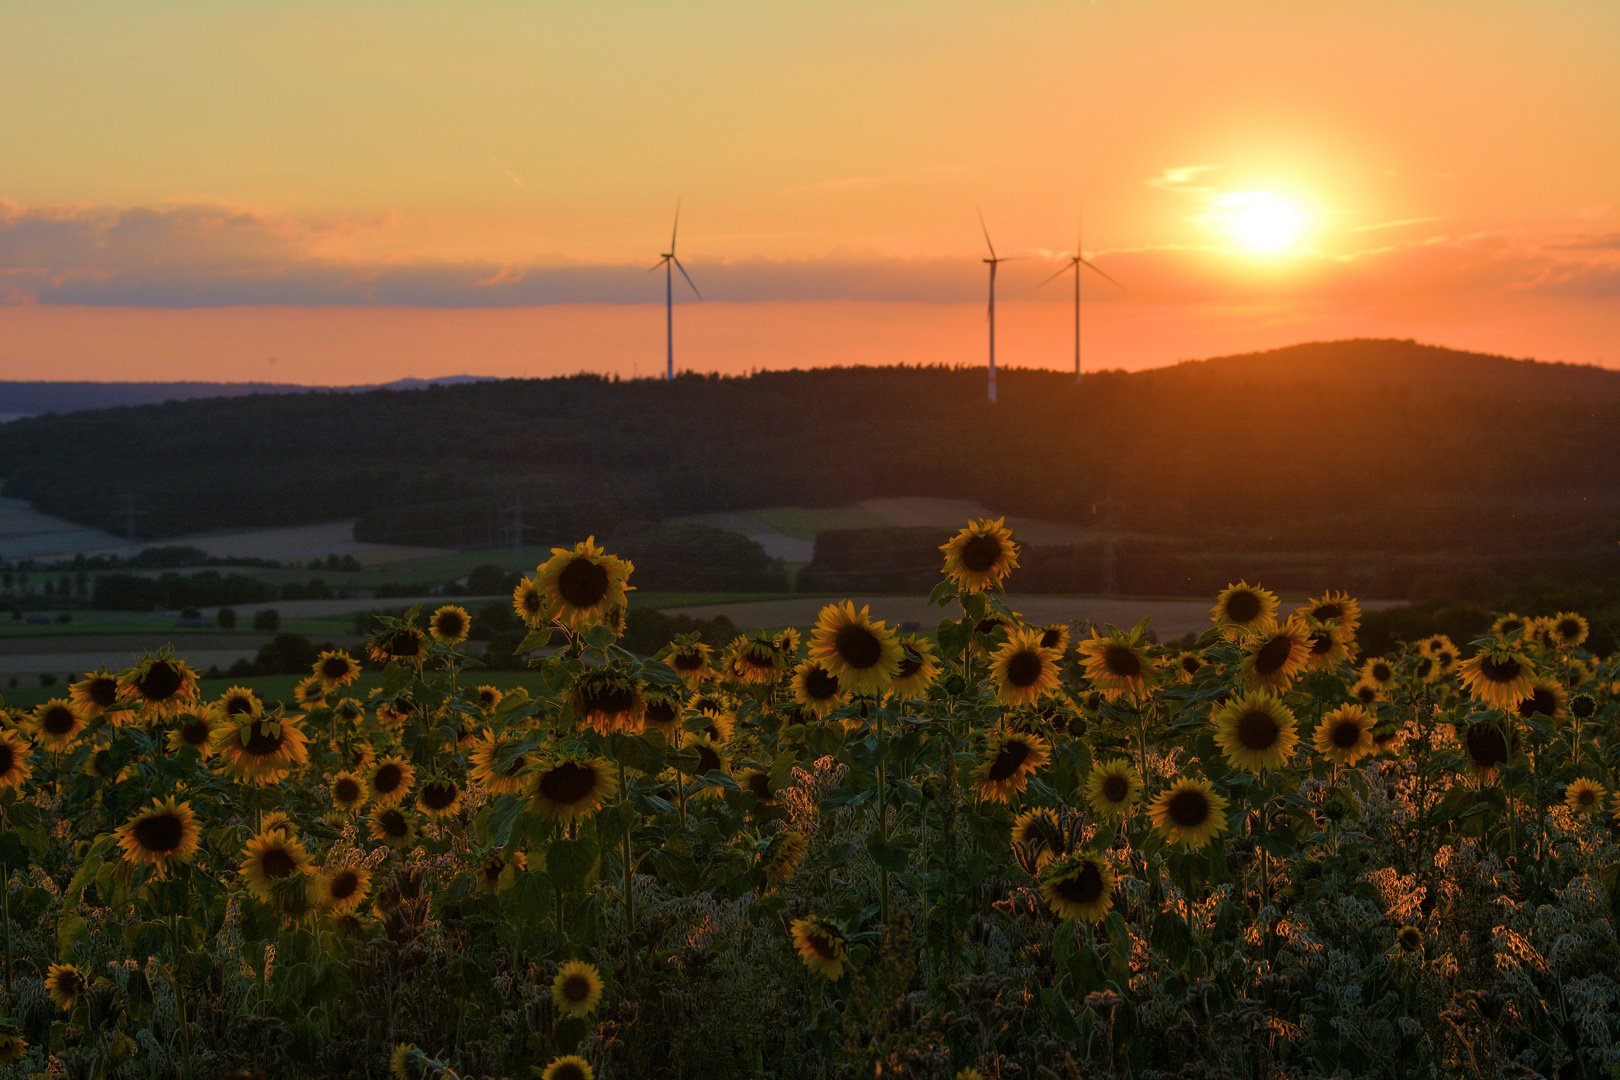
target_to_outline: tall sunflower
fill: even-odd
[[[1531,681],[1529,695],[1517,704],[1516,711],[1521,718],[1528,719],[1536,715],[1541,715],[1552,721],[1561,721],[1566,717],[1567,690],[1556,681],[1545,677],[1538,677]]]
[[[759,634],[740,636],[732,641],[726,652],[727,660],[725,666],[732,678],[747,685],[772,685],[779,682],[788,665],[788,659],[773,637],[760,632]]]
[[[807,659],[799,663],[792,680],[793,697],[808,711],[818,717],[823,717],[841,706],[847,697],[835,675],[831,674],[821,662]]]
[[[1107,864],[1097,856],[1085,853],[1076,853],[1047,865],[1041,877],[1040,891],[1049,908],[1061,918],[1098,922],[1105,917],[1111,906],[1114,876]]]
[[[1013,540],[1011,532],[1005,526],[1005,517],[993,521],[986,519],[971,522],[940,548],[944,556],[943,573],[965,593],[979,593],[991,588],[999,588],[1011,571],[1018,568],[1019,547]]]
[[[415,773],[414,767],[407,758],[397,755],[379,758],[368,770],[365,780],[368,801],[380,807],[392,806],[404,802],[414,785]]]
[[[1083,662],[1085,673],[1096,689],[1121,693],[1142,694],[1157,684],[1160,673],[1148,653],[1145,641],[1136,633],[1106,633],[1094,628],[1092,637],[1078,644],[1078,653]]]
[[[902,700],[913,700],[925,697],[940,669],[940,659],[933,642],[923,635],[911,634],[901,638],[902,654],[897,674],[890,684],[889,691]]]
[[[369,872],[363,867],[355,866],[330,869],[320,874],[317,883],[317,900],[326,914],[332,917],[340,917],[357,910],[363,902],[370,888],[371,881]]]
[[[580,675],[576,680],[571,692],[570,704],[586,725],[605,736],[619,730],[633,735],[642,729],[645,710],[645,699],[637,682],[620,671],[610,668],[593,668]]]
[[[69,687],[69,698],[79,706],[87,720],[94,719],[113,706],[119,699],[119,683],[116,675],[104,669],[86,676]]]
[[[167,716],[186,709],[197,698],[197,674],[181,660],[161,654],[146,657],[138,664],[122,673],[118,680],[120,697],[137,703],[151,715]]]
[[[711,659],[713,651],[710,646],[700,641],[693,641],[686,644],[672,645],[663,656],[664,662],[678,674],[688,687],[694,689],[709,678],[712,673]]]
[[[1353,704],[1339,707],[1324,716],[1314,735],[1313,742],[1317,751],[1334,764],[1352,767],[1363,758],[1378,750],[1374,734],[1375,720],[1362,705]]]
[[[250,688],[233,685],[225,691],[214,703],[221,713],[231,716],[242,714],[263,715],[263,702]]]
[[[529,755],[521,753],[504,765],[499,765],[499,760],[505,751],[522,741],[512,734],[487,731],[474,743],[469,756],[471,767],[470,778],[483,785],[493,794],[518,794],[524,790],[525,782],[521,774],[530,763]]]
[[[572,1018],[589,1016],[597,1007],[602,999],[604,983],[597,968],[591,964],[577,960],[567,962],[561,965],[551,985],[552,1000],[559,1015]]]
[[[0,729],[0,791],[9,788],[21,789],[31,777],[31,767],[28,762],[32,747],[24,736],[16,731],[8,729]]]
[[[1234,640],[1244,631],[1257,630],[1274,620],[1280,602],[1276,595],[1258,585],[1250,586],[1245,581],[1228,587],[1219,594],[1211,613],[1211,620],[1224,629],[1228,638]]]
[[[77,706],[68,699],[53,698],[39,705],[31,715],[29,727],[38,745],[44,749],[55,752],[65,751],[86,727],[85,720]]]
[[[886,627],[884,622],[871,620],[868,606],[856,611],[852,602],[847,600],[823,608],[814,631],[809,656],[837,678],[845,691],[881,693],[899,671],[903,650],[897,634]]]
[[[1567,647],[1578,647],[1586,641],[1590,633],[1590,626],[1587,619],[1579,613],[1562,612],[1552,617],[1551,626],[1553,638],[1560,645]]]
[[[263,784],[275,782],[308,760],[307,739],[296,716],[254,716],[241,714],[222,718],[215,735],[215,752],[227,771],[245,782]]]
[[[513,594],[513,608],[518,618],[531,628],[540,627],[551,621],[553,607],[542,588],[531,577],[523,577],[515,588]]]
[[[1229,802],[1217,793],[1208,780],[1183,775],[1177,778],[1148,808],[1154,826],[1169,842],[1184,844],[1187,848],[1203,847],[1212,839],[1226,831],[1227,823],[1225,812]]]
[[[1605,798],[1605,791],[1602,785],[1588,778],[1577,778],[1566,787],[1565,804],[1574,813],[1593,814],[1601,811]]]
[[[1361,612],[1358,601],[1343,592],[1335,592],[1330,590],[1297,609],[1297,614],[1314,619],[1320,623],[1336,625],[1342,632],[1342,640],[1353,641],[1360,624]]]
[[[1062,658],[1058,650],[1043,647],[1040,643],[1043,634],[1038,630],[1030,629],[1015,632],[992,656],[992,673],[995,680],[998,700],[1004,705],[1015,707],[1033,705],[1043,694],[1056,692],[1061,684],[1059,668]]]
[[[1532,693],[1532,679],[1535,673],[1534,664],[1522,653],[1502,645],[1484,649],[1458,666],[1459,676],[1473,698],[1495,708],[1511,710]]]
[[[626,606],[626,593],[634,588],[626,583],[634,568],[632,563],[609,554],[596,544],[593,535],[573,549],[553,548],[552,558],[538,568],[534,580],[553,610],[552,617],[567,628],[576,631],[610,619],[613,612]]]
[[[984,757],[971,773],[971,781],[981,799],[1010,803],[1013,796],[1025,790],[1032,775],[1051,761],[1051,754],[1047,743],[1036,735],[1010,731],[1002,731],[991,736]]]
[[[1284,691],[1290,686],[1296,673],[1302,669],[1311,654],[1312,634],[1301,619],[1291,618],[1287,622],[1261,630],[1250,637],[1239,665],[1239,676],[1252,688],[1268,688]]]
[[[337,690],[355,681],[363,673],[360,664],[343,649],[321,651],[313,666],[312,673],[319,678],[327,691]]]
[[[471,618],[466,609],[458,605],[449,604],[438,607],[429,618],[428,632],[441,646],[452,647],[468,639],[471,629]]]
[[[839,981],[850,964],[844,934],[830,921],[818,915],[811,915],[792,921],[790,928],[793,944],[807,968],[813,973],[833,982]]]
[[[79,996],[87,988],[87,981],[73,964],[50,963],[43,981],[44,988],[52,1001],[65,1012],[71,1012]]]
[[[241,870],[242,879],[251,894],[262,902],[273,903],[280,883],[311,872],[311,861],[301,843],[282,829],[273,829],[259,833],[248,841],[244,849]]]
[[[367,653],[375,661],[382,663],[395,661],[420,667],[426,657],[425,634],[421,629],[413,625],[386,626],[374,634],[367,643]]]
[[[1088,775],[1086,783],[1088,804],[1098,816],[1109,819],[1124,816],[1140,797],[1142,781],[1135,767],[1127,759],[1119,758],[1094,766]]]
[[[215,703],[199,709],[196,714],[183,714],[179,722],[169,733],[167,743],[170,750],[177,753],[186,748],[195,749],[204,759],[214,754],[214,738],[219,724],[220,706]]]
[[[605,804],[617,790],[617,784],[606,761],[600,758],[568,757],[547,762],[535,772],[530,790],[532,810],[545,819],[567,824],[587,816]]]
[[[155,799],[151,807],[137,812],[114,831],[125,860],[148,865],[162,878],[176,864],[189,862],[199,847],[199,830],[189,802],[179,803],[172,796],[167,799]]]
[[[1282,767],[1292,754],[1298,741],[1297,722],[1292,712],[1272,693],[1260,690],[1231,699],[1213,713],[1212,720],[1215,730],[1215,740],[1228,760],[1235,766],[1256,773]]]

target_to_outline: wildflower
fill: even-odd
[[[313,674],[320,679],[323,686],[327,691],[339,689],[351,683],[361,675],[361,666],[344,649],[321,651],[313,667]]]
[[[1170,787],[1156,798],[1148,809],[1154,826],[1170,842],[1179,842],[1190,848],[1203,846],[1227,829],[1225,813],[1228,801],[1216,793],[1208,780],[1184,776],[1175,780]]]
[[[199,846],[199,830],[189,802],[178,803],[172,796],[165,800],[154,799],[151,807],[137,813],[115,831],[119,847],[126,859],[151,866],[159,877],[164,877],[172,866],[190,861]]]
[[[571,757],[549,762],[537,771],[530,789],[532,810],[545,818],[566,824],[593,813],[613,795],[617,786],[606,761],[598,758]]]
[[[551,985],[552,999],[560,1015],[567,1017],[584,1017],[590,1015],[601,1001],[604,984],[595,965],[580,961],[570,961],[561,965]]]
[[[898,672],[903,651],[897,635],[882,622],[871,620],[868,607],[862,607],[858,613],[848,600],[823,608],[814,631],[809,655],[839,680],[840,686],[848,692],[883,691]]]
[[[792,921],[790,928],[794,946],[809,971],[833,982],[840,980],[849,964],[845,938],[833,924],[820,916],[812,915]]]
[[[449,647],[459,644],[470,636],[471,621],[470,616],[466,609],[458,605],[443,605],[434,611],[429,620],[428,629],[432,637],[441,645]]]
[[[1088,803],[1094,812],[1105,818],[1115,818],[1125,815],[1140,797],[1142,782],[1135,768],[1128,760],[1120,758],[1112,760],[1092,768],[1086,782]]]
[[[1013,795],[1025,790],[1031,776],[1051,760],[1050,747],[1037,735],[1005,731],[991,736],[984,759],[972,770],[971,781],[981,799],[1004,802],[1010,801]]]
[[[534,581],[548,603],[553,619],[571,630],[577,631],[608,620],[614,610],[621,610],[627,605],[626,592],[634,588],[626,584],[634,568],[632,563],[608,554],[595,544],[594,535],[572,549],[552,548],[553,557],[538,568]]]
[[[992,673],[996,683],[998,701],[1005,705],[1016,706],[1033,705],[1043,693],[1054,693],[1060,686],[1059,665],[1061,661],[1061,652],[1040,646],[1040,631],[1024,630],[1015,633],[992,656]]]
[[[143,661],[119,676],[119,696],[135,702],[156,715],[165,716],[180,711],[197,697],[197,674],[183,662],[174,658],[160,655],[156,657],[148,656]]]
[[[1375,724],[1372,716],[1360,705],[1348,705],[1334,709],[1325,716],[1315,733],[1313,742],[1317,751],[1336,765],[1353,766],[1360,760],[1378,749],[1373,731]]]
[[[1041,879],[1040,891],[1049,908],[1060,917],[1093,922],[1101,921],[1111,907],[1114,876],[1104,861],[1090,854],[1078,854],[1053,863],[1046,868]]]
[[[971,522],[939,549],[944,555],[943,573],[966,593],[978,593],[990,588],[999,588],[1010,572],[1018,567],[1018,548],[1005,524],[1005,518],[993,520],[984,519]]]
[[[1298,740],[1296,718],[1277,696],[1265,691],[1259,691],[1233,698],[1214,712],[1215,740],[1231,764],[1258,774],[1264,770],[1282,767],[1292,754]]]
[[[1464,685],[1468,687],[1473,698],[1495,708],[1512,709],[1532,693],[1533,665],[1522,653],[1499,646],[1485,649],[1460,665],[1459,672]]]
[[[1218,595],[1216,603],[1211,612],[1211,620],[1224,629],[1229,639],[1235,639],[1242,631],[1259,630],[1273,621],[1279,604],[1277,596],[1259,586],[1249,586],[1245,581],[1234,585],[1230,585]]]

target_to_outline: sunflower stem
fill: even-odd
[[[880,760],[877,766],[878,798],[880,840],[886,851],[888,838],[888,824],[886,802],[886,761]],[[889,924],[889,873],[880,866],[879,870],[880,900],[880,921],[886,928]],[[878,711],[876,726],[879,744],[882,744],[884,732],[882,710]]]
[[[631,941],[634,925],[634,915],[632,889],[633,875],[633,858],[631,832],[627,829],[623,838],[623,895],[627,954],[633,963],[635,955]],[[621,761],[618,765],[620,792],[628,792],[625,767]]]

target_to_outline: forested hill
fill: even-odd
[[[475,376],[450,376],[431,380],[409,378],[378,386],[329,388],[273,383],[30,381],[0,381],[0,416],[28,416],[206,398],[245,396],[255,394],[295,394],[315,392],[349,392],[374,389],[415,389],[431,384],[449,384],[476,381]]]
[[[0,471],[6,492],[70,520],[107,528],[119,525],[125,491],[137,494],[146,536],[361,516],[364,539],[471,544],[490,534],[501,508],[521,499],[530,540],[551,540],[679,514],[788,504],[829,505],[873,496],[930,495],[976,498],[1001,512],[1088,524],[1102,523],[1111,500],[1116,527],[1144,534],[1213,537],[1256,550],[1460,550],[1606,558],[1620,533],[1620,372],[1463,353],[1396,341],[1353,341],[1308,345],[1133,374],[1101,371],[1077,386],[1070,374],[1033,370],[1004,371],[997,405],[986,402],[982,368],[835,368],[724,378],[687,375],[669,383],[582,376],[350,394],[260,395],[82,412],[0,425]]]

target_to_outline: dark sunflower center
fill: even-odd
[[[1189,674],[1195,674],[1202,666],[1202,662],[1199,658],[1190,655],[1183,658],[1181,662],[1182,669]]]
[[[262,721],[255,721],[250,728],[250,737],[244,749],[249,756],[262,757],[272,755],[280,750],[283,739],[281,735],[271,735]]]
[[[227,699],[225,706],[226,715],[236,715],[247,714],[253,711],[252,700],[238,694]]]
[[[77,722],[76,715],[69,709],[62,706],[56,706],[47,710],[41,721],[42,729],[52,735],[63,736],[72,732]]]
[[[565,979],[562,988],[562,996],[571,1003],[582,1003],[589,999],[592,990],[590,980],[581,974],[574,974]]]
[[[290,876],[298,865],[289,852],[282,848],[272,847],[261,854],[260,861],[261,868],[267,876],[280,879]]]
[[[503,773],[503,777],[510,778],[517,776],[520,771],[527,765],[528,761],[527,755],[519,754]]]
[[[1371,675],[1374,680],[1380,683],[1386,682],[1390,680],[1393,674],[1392,669],[1386,664],[1381,662],[1374,664],[1371,670]]]
[[[700,760],[694,775],[702,776],[721,767],[722,763],[718,754],[712,748],[698,743],[696,747]]]
[[[1597,799],[1597,793],[1592,789],[1584,787],[1578,790],[1576,800],[1579,805],[1586,806],[1590,806],[1595,804]]]
[[[430,783],[424,787],[422,795],[423,804],[431,810],[442,810],[454,804],[458,796],[458,790],[454,784],[446,783]]]
[[[10,773],[16,762],[16,752],[8,742],[0,741],[0,778]]]
[[[702,654],[696,651],[675,653],[672,658],[674,668],[679,671],[688,672],[699,670],[703,667],[704,661]]]
[[[1332,745],[1342,750],[1348,750],[1358,745],[1361,740],[1363,730],[1361,725],[1351,720],[1341,720],[1330,729],[1329,740]]]
[[[774,794],[770,791],[769,778],[765,773],[755,773],[746,780],[746,788],[755,795],[757,800],[763,803],[774,802]]]
[[[405,837],[409,831],[409,824],[403,813],[395,808],[383,813],[377,820],[386,836],[393,838]]]
[[[354,895],[360,886],[360,879],[358,874],[352,870],[343,870],[333,877],[329,884],[329,892],[334,900],[343,901]]]
[[[898,674],[898,678],[903,679],[911,677],[921,670],[923,665],[920,658],[908,650],[903,653],[900,663]]]
[[[996,781],[1003,781],[1017,774],[1020,768],[1029,757],[1031,750],[1030,746],[1021,740],[1009,740],[998,751],[988,772],[989,779]]]
[[[1522,629],[1525,624],[1520,620],[1509,620],[1501,625],[1501,633],[1505,636],[1513,633]]]
[[[459,613],[451,612],[440,613],[437,619],[437,627],[441,636],[450,637],[457,637],[461,635],[465,627],[465,623]]]
[[[1443,670],[1450,667],[1455,659],[1455,655],[1448,651],[1442,651],[1435,655]]]
[[[1261,710],[1249,710],[1239,717],[1236,726],[1236,733],[1241,744],[1250,751],[1263,751],[1271,748],[1277,743],[1280,731],[1277,721],[1268,712]]]
[[[961,550],[961,561],[963,566],[974,573],[984,573],[993,569],[1002,557],[1004,550],[1000,537],[986,535],[971,537]]]
[[[836,697],[841,690],[836,677],[818,665],[807,672],[804,681],[804,688],[807,697],[814,701],[825,701]]]
[[[552,1080],[585,1080],[585,1072],[577,1062],[556,1062],[548,1070],[551,1075]]]
[[[1416,672],[1419,678],[1426,678],[1434,666],[1434,662],[1432,658],[1424,657],[1419,662]]]
[[[373,788],[379,794],[385,795],[390,794],[399,788],[403,780],[403,771],[398,764],[385,764],[378,768],[373,781]]]
[[[1140,675],[1142,667],[1141,660],[1133,650],[1123,645],[1115,644],[1107,647],[1103,655],[1104,665],[1110,675],[1120,678],[1134,678]]]
[[[1044,671],[1045,665],[1043,658],[1035,651],[1021,650],[1009,658],[1007,666],[1007,678],[1009,683],[1018,688],[1027,688],[1036,684],[1040,679]]]
[[[179,848],[183,839],[183,824],[179,816],[168,812],[144,817],[137,821],[132,831],[137,842],[143,850],[159,854],[172,852]]]
[[[349,673],[349,666],[347,661],[340,657],[329,657],[321,663],[321,674],[323,678],[330,680],[341,679]]]
[[[1228,621],[1240,624],[1248,623],[1257,617],[1263,608],[1260,599],[1255,593],[1247,591],[1239,591],[1229,597],[1226,604],[1226,616]]]
[[[1364,703],[1369,703],[1376,699],[1376,691],[1373,687],[1364,686],[1356,691],[1356,696]]]
[[[1415,951],[1422,943],[1422,933],[1415,928],[1409,927],[1400,931],[1399,938],[1401,946],[1408,951]]]
[[[563,762],[542,774],[539,783],[539,790],[551,803],[562,806],[572,806],[585,801],[596,791],[597,777],[594,769],[572,762]]]
[[[859,624],[850,624],[839,628],[834,639],[834,647],[841,659],[850,667],[857,670],[865,670],[878,664],[882,657],[882,643],[872,631]]]
[[[1057,648],[1062,639],[1062,633],[1061,629],[1055,628],[1045,630],[1040,640],[1040,647],[1050,649]]]
[[[606,568],[588,559],[576,558],[569,562],[558,576],[558,591],[562,598],[571,605],[578,608],[590,608],[600,603],[608,594],[609,576]]]
[[[88,694],[91,701],[97,706],[104,709],[112,706],[117,700],[117,681],[110,678],[95,678],[89,681]]]
[[[1254,670],[1262,675],[1272,675],[1284,668],[1291,656],[1294,642],[1289,635],[1278,635],[1270,640],[1258,650],[1255,657]]]
[[[1479,669],[1482,676],[1490,682],[1502,684],[1511,683],[1520,677],[1522,670],[1522,666],[1518,660],[1511,658],[1502,661],[1498,661],[1492,657],[1487,656],[1482,659]]]
[[[538,616],[543,609],[541,594],[536,590],[530,589],[522,594],[521,602],[525,614],[531,616]]]
[[[1328,603],[1316,606],[1310,614],[1319,621],[1326,621],[1330,619],[1341,618],[1345,615],[1344,607],[1336,603]]]
[[[179,691],[184,681],[183,675],[176,665],[163,661],[155,662],[137,684],[138,690],[147,700],[157,702],[167,700]]]
[[[805,933],[804,940],[819,957],[830,960],[835,959],[837,954],[833,941],[827,936],[814,932]]]
[[[1518,705],[1518,711],[1521,716],[1528,718],[1539,713],[1550,718],[1555,714],[1557,707],[1556,696],[1548,689],[1544,687],[1535,687],[1530,697]]]
[[[1579,636],[1581,629],[1580,623],[1571,619],[1565,619],[1557,623],[1556,627],[1556,631],[1559,636],[1567,639]]]
[[[1087,861],[1074,873],[1067,875],[1055,882],[1055,889],[1062,898],[1068,901],[1081,904],[1091,904],[1097,902],[1106,890],[1103,876],[1095,863]]]
[[[1465,746],[1474,764],[1481,767],[1490,767],[1507,762],[1508,757],[1508,748],[1506,740],[1500,729],[1495,724],[1481,723],[1470,726],[1465,739]]]
[[[647,722],[655,726],[666,726],[675,722],[676,718],[676,711],[674,705],[668,701],[654,700],[648,703],[645,714]]]
[[[345,804],[357,801],[361,795],[360,787],[353,779],[344,778],[337,781],[334,787],[334,795],[337,801]]]
[[[1319,632],[1312,636],[1310,647],[1311,656],[1321,657],[1329,655],[1333,651],[1334,641],[1332,635],[1326,632]]]
[[[1128,798],[1130,791],[1130,785],[1127,776],[1115,773],[1105,777],[1100,788],[1100,793],[1105,800],[1115,804],[1122,803]]]
[[[1188,788],[1177,791],[1169,800],[1167,806],[1169,816],[1173,824],[1181,828],[1194,828],[1204,825],[1211,817],[1211,805],[1203,790],[1195,788]]]
[[[211,733],[209,725],[205,720],[198,718],[182,725],[180,731],[182,740],[189,746],[197,747],[206,743]]]
[[[635,706],[636,696],[633,688],[616,680],[611,682],[605,681],[587,683],[582,689],[581,697],[585,712],[616,715],[632,712]]]
[[[983,635],[988,635],[993,633],[1004,624],[997,618],[991,617],[979,622],[976,627],[976,633]]]
[[[485,708],[492,707],[496,701],[495,695],[486,691],[479,693],[479,700],[481,705]]]
[[[400,631],[391,636],[387,646],[387,651],[389,655],[397,657],[412,657],[418,655],[421,650],[421,642],[417,635],[408,631]]]
[[[504,861],[498,856],[493,856],[483,864],[482,872],[487,883],[492,886],[496,884],[505,867]]]

